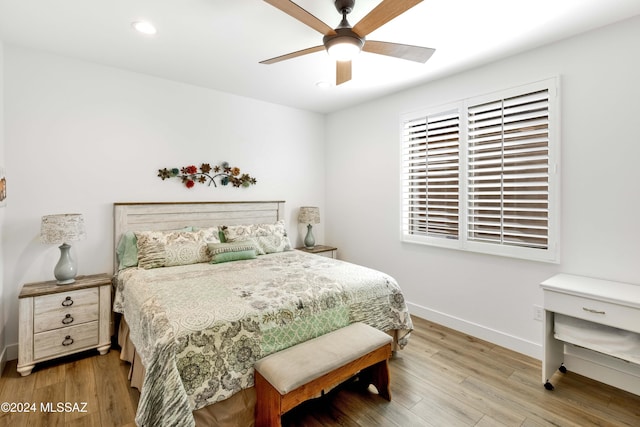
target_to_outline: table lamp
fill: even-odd
[[[82,214],[56,214],[54,215],[47,215],[42,217],[40,237],[41,242],[47,244],[56,244],[61,243],[59,248],[61,252],[60,258],[54,269],[54,275],[57,280],[57,284],[61,285],[74,283],[77,272],[69,251],[71,246],[67,243],[86,239],[84,220]]]
[[[301,207],[299,213],[298,222],[302,224],[307,224],[307,232],[306,236],[304,240],[304,246],[308,249],[315,247],[315,239],[312,232],[312,225],[320,223],[320,216],[318,207]]]

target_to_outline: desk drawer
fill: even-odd
[[[545,310],[564,314],[569,316],[623,329],[640,333],[640,311],[634,308],[579,296],[550,291],[544,291],[544,306]]]
[[[98,321],[88,323],[40,333],[34,335],[34,360],[56,357],[72,353],[84,348],[89,348],[98,344]]]

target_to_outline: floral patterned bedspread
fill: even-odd
[[[405,346],[413,327],[400,287],[393,278],[379,271],[333,259],[296,251],[259,256],[255,259],[217,264],[199,264],[151,269],[130,268],[119,272],[113,311],[123,314],[130,328],[130,337],[147,369],[135,421],[142,426],[194,425],[192,411],[227,398],[240,390],[253,386],[253,363],[264,356],[360,320],[383,331],[398,330],[398,345]]]

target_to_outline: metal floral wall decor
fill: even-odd
[[[158,176],[163,180],[170,178],[179,178],[187,188],[193,188],[196,182],[204,184],[217,186],[216,179],[220,185],[225,186],[230,184],[234,187],[248,187],[257,183],[256,179],[245,173],[242,173],[238,167],[231,167],[228,162],[223,162],[219,165],[213,166],[207,163],[201,164],[199,168],[194,165],[179,168],[173,168],[169,169],[165,168],[158,170]]]

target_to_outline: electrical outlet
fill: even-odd
[[[543,319],[544,311],[542,307],[537,305],[533,305],[533,319],[538,321],[542,321]]]

